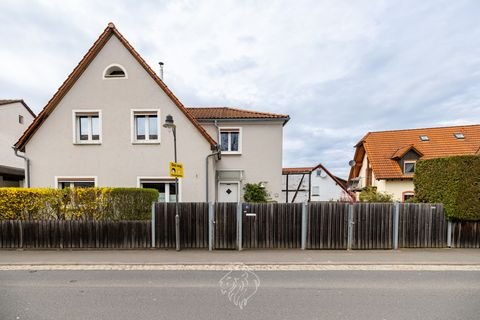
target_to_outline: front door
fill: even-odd
[[[218,194],[218,202],[239,202],[239,183],[237,182],[221,182],[219,183]]]

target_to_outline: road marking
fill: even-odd
[[[63,265],[59,264],[45,265],[32,265],[0,265],[0,271],[103,271],[224,271],[239,270],[262,271],[480,271],[480,265],[387,265],[321,265],[315,264],[293,265],[254,265],[236,264],[202,265],[183,265],[179,264],[171,265],[162,265],[121,264],[105,265],[91,264]]]

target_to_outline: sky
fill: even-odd
[[[227,106],[289,115],[291,119],[284,127],[284,148],[283,163],[285,167],[310,166],[321,163],[336,175],[346,178],[349,171],[348,162],[353,158],[354,146],[367,132],[372,131],[480,123],[480,1],[405,0],[259,1],[139,1],[44,1],[0,0],[0,99],[21,98],[38,114],[109,23],[113,23],[155,71],[160,60],[165,63],[164,80],[185,106]]]

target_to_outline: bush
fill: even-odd
[[[417,202],[439,203],[443,203],[447,217],[458,220],[475,221],[480,220],[480,156],[456,156],[454,157],[432,159],[419,161],[416,167],[414,179],[415,191],[415,198]]]
[[[262,183],[247,183],[244,187],[244,201],[247,202],[254,203],[258,203],[267,202],[269,197],[269,195],[265,188],[260,184]]]
[[[383,202],[381,203],[388,202],[393,202],[393,196],[389,194],[380,192],[377,192],[377,188],[373,186],[369,186],[364,188],[363,188],[359,196],[360,201],[363,202],[378,202],[376,203]]]
[[[0,188],[0,220],[46,220],[50,219],[69,220],[149,220],[151,213],[151,203],[158,200],[158,191],[151,189],[127,188],[73,188],[61,189],[39,188]]]

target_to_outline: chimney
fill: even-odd
[[[164,64],[163,62],[159,62],[159,75],[160,79],[162,79],[163,81],[164,75]]]

